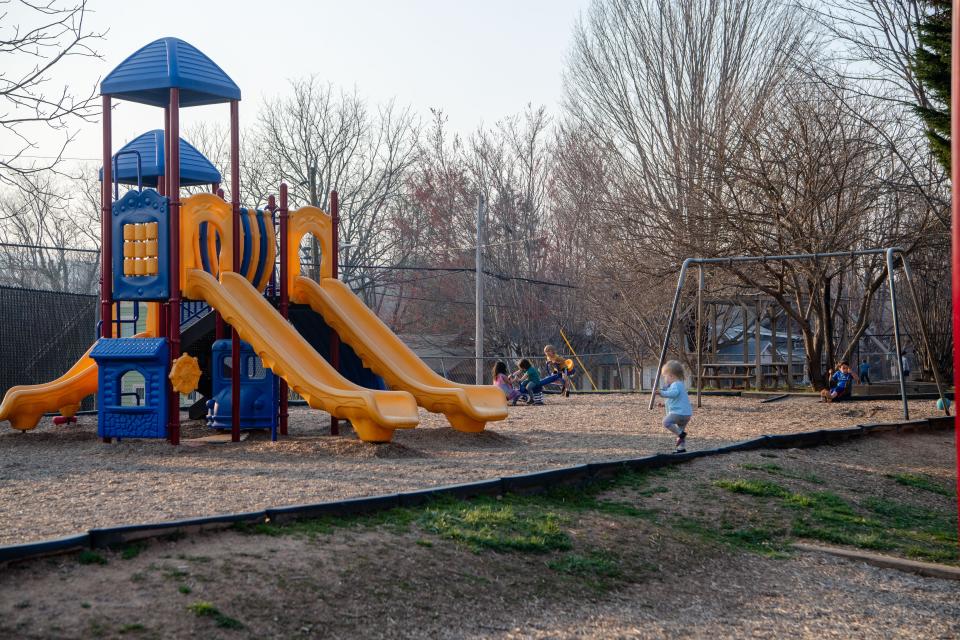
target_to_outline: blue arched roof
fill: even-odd
[[[165,156],[164,151],[164,130],[157,129],[142,134],[124,146],[117,154],[121,154],[117,160],[119,183],[133,185],[137,184],[137,155],[123,151],[136,151],[140,153],[141,161],[141,174],[144,186],[157,187],[158,177],[164,175]],[[207,158],[194,147],[181,138],[180,143],[180,182],[182,186],[214,183],[223,181],[221,174]],[[102,181],[103,171],[101,167],[99,176]]]
[[[169,88],[180,88],[180,106],[185,107],[226,102],[240,99],[240,89],[226,73],[208,57],[190,44],[177,38],[168,37],[151,42],[131,55],[106,76],[100,86],[101,94],[109,95],[125,100],[157,106],[169,105]]]

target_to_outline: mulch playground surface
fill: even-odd
[[[7,429],[0,433],[0,544],[20,543],[83,532],[90,528],[169,520],[373,495],[493,478],[585,463],[672,451],[674,438],[659,425],[663,409],[647,410],[645,395],[579,396],[566,399],[550,395],[544,407],[511,407],[509,420],[490,424],[483,434],[463,434],[450,429],[443,417],[421,411],[422,423],[417,429],[396,432],[393,443],[375,446],[360,442],[347,428],[341,437],[329,437],[329,416],[303,407],[291,410],[290,437],[274,443],[265,434],[253,434],[240,444],[171,447],[162,441],[127,441],[106,445],[96,438],[96,416],[81,416],[79,424],[55,426],[46,418],[36,430],[22,433]],[[753,398],[707,397],[690,425],[689,450],[712,448],[766,434],[787,433],[901,419],[898,401],[867,401],[838,405],[823,405],[810,398],[796,397],[765,405]],[[936,415],[933,400],[912,402],[912,418]],[[184,439],[207,436],[211,432],[197,422],[184,426]]]
[[[815,448],[744,452],[704,458],[643,474],[626,474],[608,484],[529,497],[481,498],[465,502],[447,501],[360,517],[257,526],[31,560],[0,569],[0,638],[587,638],[947,638],[960,636],[960,582],[918,576],[822,554],[794,551],[797,541],[870,549],[878,553],[957,564],[953,435],[948,431],[920,433],[888,433]],[[526,448],[501,442],[533,439],[534,428],[511,423],[512,433],[503,428],[464,460],[524,456]],[[343,448],[321,454],[306,447],[312,436],[303,436],[298,455],[310,451],[318,469],[347,454],[356,467],[381,459]],[[434,427],[419,436],[442,451],[466,451],[463,441]],[[701,414],[714,424],[752,404],[713,401]],[[239,459],[268,457],[264,442],[233,448],[226,464],[234,469]],[[666,439],[645,426],[641,435],[662,449]],[[423,455],[386,459],[414,464],[433,459]],[[423,453],[428,447],[403,440],[394,446]],[[566,406],[599,406],[593,399]]]

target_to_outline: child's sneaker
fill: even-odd
[[[686,449],[685,445],[686,433],[682,432],[677,438],[676,442],[675,453],[685,453]]]

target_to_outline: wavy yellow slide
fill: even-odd
[[[415,427],[419,421],[417,405],[413,397],[404,391],[378,391],[362,388],[344,379],[310,345],[243,276],[233,272],[223,272],[219,280],[198,268],[185,271],[184,293],[189,298],[205,301],[222,314],[226,322],[237,329],[241,338],[251,344],[266,366],[282,378],[314,408],[324,410],[337,417],[350,420],[359,438],[368,442],[389,442],[395,429]]]
[[[72,368],[61,377],[49,383],[14,386],[7,391],[0,406],[0,422],[8,420],[14,429],[25,431],[35,428],[45,413],[58,410],[62,415],[69,417],[75,415],[83,399],[97,391],[98,379],[98,368],[96,362],[89,356],[92,345]]]
[[[456,384],[437,374],[404,343],[343,282],[332,278],[322,278],[320,284],[301,275],[293,278],[290,296],[295,302],[307,304],[324,318],[353,349],[366,366],[385,379],[391,387],[411,393],[420,405],[430,411],[444,414],[455,429],[466,432],[478,432],[483,430],[487,422],[503,420],[508,417],[506,398],[502,391],[494,386]]]

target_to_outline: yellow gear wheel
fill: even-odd
[[[196,390],[201,374],[199,363],[197,358],[185,353],[175,360],[172,366],[169,374],[169,378],[175,390],[183,394],[188,394]]]

